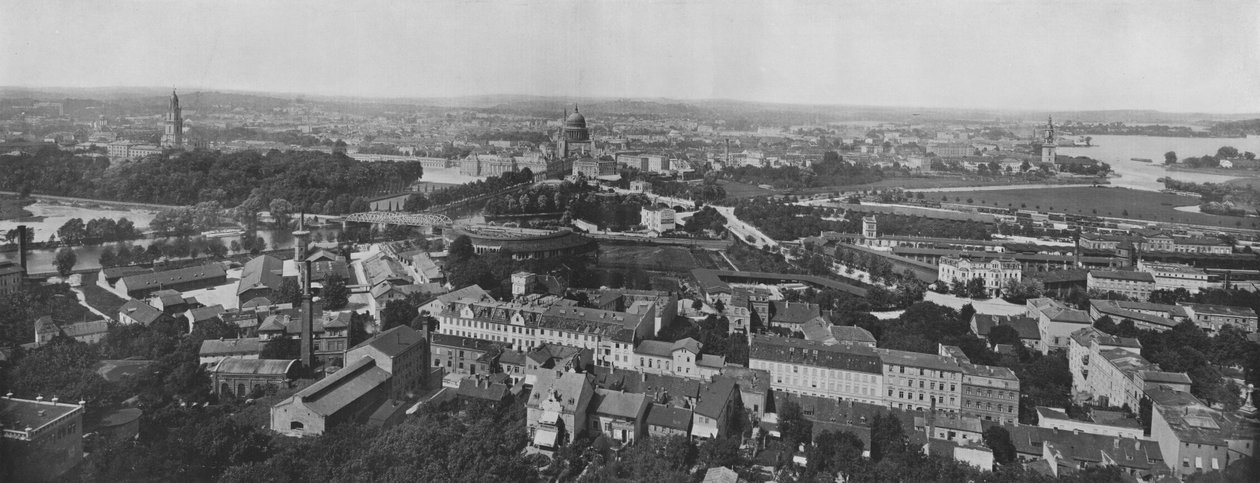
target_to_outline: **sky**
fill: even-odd
[[[0,3],[0,86],[46,87],[175,86],[183,90],[214,89],[374,97],[445,97],[496,94],[634,98],[722,99],[807,104],[1043,110],[1152,109],[1177,112],[1260,113],[1260,1],[981,1],[711,1],[621,0],[307,1],[5,0]]]

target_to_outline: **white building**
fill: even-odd
[[[1222,285],[1217,277],[1209,274],[1206,271],[1183,264],[1149,262],[1140,259],[1137,263],[1138,271],[1150,273],[1155,279],[1155,289],[1161,289],[1174,290],[1178,288],[1183,288],[1193,294],[1198,293],[1201,289],[1218,288]]]
[[[675,210],[668,208],[657,208],[643,207],[640,212],[641,222],[646,228],[648,232],[659,234],[677,229],[675,223],[676,214]]]
[[[1002,288],[1011,281],[1019,282],[1022,278],[1022,271],[1019,262],[1013,259],[998,258],[987,260],[973,260],[964,256],[948,256],[941,258],[938,267],[938,280],[951,284],[956,283],[966,283],[974,279],[978,278],[984,281],[986,289],[993,295],[998,294]]]

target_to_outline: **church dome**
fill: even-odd
[[[577,111],[577,108],[575,108],[574,112],[567,117],[565,123],[567,127],[575,127],[586,128],[586,121],[584,116]]]

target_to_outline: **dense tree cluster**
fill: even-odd
[[[706,230],[720,235],[725,232],[727,220],[723,215],[711,206],[704,206],[693,214],[685,223],[683,230],[689,233],[696,234],[706,231]]]
[[[0,347],[12,347],[34,341],[34,321],[41,316],[51,316],[55,322],[71,322],[84,320],[88,313],[87,309],[76,303],[76,296],[66,284],[48,285],[40,285],[30,284],[21,290],[8,294],[0,295]]]
[[[319,203],[321,207],[341,194],[366,195],[388,188],[399,189],[421,177],[424,168],[418,163],[360,162],[340,154],[329,154],[316,151],[272,151],[265,154],[249,151],[231,153],[200,151],[161,154],[111,167],[106,158],[76,156],[53,149],[40,151],[33,156],[0,156],[0,189],[18,191],[26,187],[38,193],[134,202],[187,205],[214,200],[224,206],[235,206],[246,200],[257,187],[266,199],[284,198],[305,209]]]
[[[133,222],[126,218],[115,219],[103,217],[89,220],[85,224],[82,218],[72,218],[65,223],[57,230],[57,234],[62,243],[67,245],[94,244],[131,240],[142,237],[142,233],[135,226]]]
[[[722,171],[722,174],[729,179],[749,184],[758,185],[766,184],[779,188],[808,188],[830,186],[846,186],[869,183],[884,179],[885,173],[880,166],[868,166],[845,161],[835,151],[827,151],[822,160],[815,162],[808,169],[794,166],[779,167],[742,166]]]
[[[560,223],[565,224],[574,219],[583,219],[606,227],[628,227],[640,224],[640,209],[651,203],[646,196],[637,194],[624,195],[620,194],[600,193],[594,188],[584,184],[576,184],[565,181],[558,185],[541,185],[522,192],[491,198],[485,206],[485,213],[489,215],[546,214],[562,213]]]

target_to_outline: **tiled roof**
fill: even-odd
[[[897,350],[883,349],[875,349],[884,364],[893,364],[910,367],[917,367],[950,372],[961,372],[961,367],[953,358],[939,355]]]
[[[877,342],[875,338],[869,331],[857,326],[853,326],[831,325],[830,330],[832,335],[837,341],[842,342],[871,343]]]
[[[131,318],[143,325],[147,326],[160,319],[165,315],[163,312],[140,300],[132,299],[126,302],[119,310],[120,314]]]
[[[738,396],[735,395],[735,384],[733,380],[728,378],[716,378],[712,383],[704,384],[699,395],[699,400],[695,410],[696,413],[711,418],[718,418],[725,405],[733,398]]]
[[[388,381],[390,373],[376,366],[375,360],[367,356],[348,363],[346,367],[320,380],[300,391],[292,398],[304,402],[314,413],[327,417],[339,411]]]
[[[208,264],[205,265],[152,273],[148,273],[126,276],[119,280],[119,283],[124,283],[129,291],[146,290],[161,287],[165,285],[187,283],[226,277],[226,273],[220,264]]]
[[[1242,307],[1221,305],[1203,304],[1184,303],[1183,305],[1194,311],[1197,315],[1201,314],[1223,316],[1241,317],[1250,318],[1256,318],[1257,314],[1254,310],[1248,307]]]
[[[689,431],[691,426],[692,418],[692,410],[677,407],[657,404],[651,404],[648,410],[648,414],[646,420],[647,426],[655,426],[662,427],[684,431]]]
[[[800,364],[876,374],[882,374],[879,355],[873,350],[865,346],[847,345],[826,345],[822,343],[800,339],[754,335],[751,344],[749,358],[786,363]]]
[[[251,338],[225,339],[207,339],[202,341],[199,352],[201,357],[228,355],[257,354],[260,352],[260,340],[256,337]]]
[[[645,394],[629,393],[604,389],[595,389],[595,406],[594,413],[624,418],[635,419],[644,411],[648,403]]]

